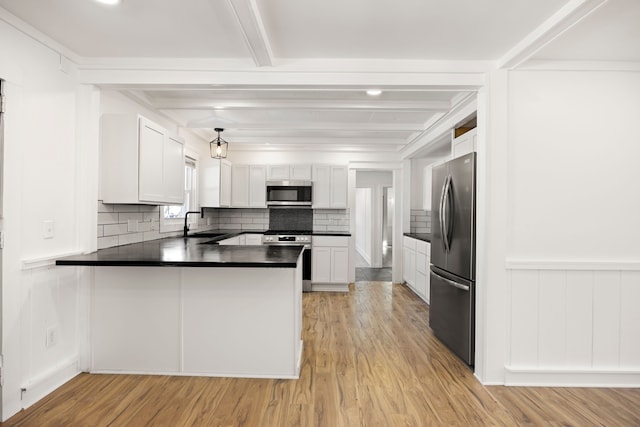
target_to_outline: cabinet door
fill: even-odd
[[[476,144],[477,130],[473,129],[458,137],[453,140],[453,159],[475,151],[476,149]]]
[[[425,299],[426,285],[426,276],[425,274],[420,272],[416,272],[415,279],[415,288],[414,288],[416,293],[420,298]]]
[[[234,164],[231,169],[232,170],[231,187],[231,207],[249,207],[249,165],[236,165]]]
[[[347,167],[341,166],[331,166],[331,179],[330,183],[331,187],[330,196],[331,200],[330,203],[332,208],[347,208]]]
[[[287,165],[268,165],[268,180],[290,180],[290,167],[287,163]]]
[[[139,197],[140,201],[153,202],[162,202],[164,194],[163,166],[164,134],[164,129],[157,127],[153,123],[141,118],[139,132]]]
[[[204,158],[200,164],[200,203],[201,207],[220,207],[220,177],[221,173],[220,168],[220,160],[208,158]]]
[[[262,235],[260,234],[246,234],[245,237],[245,244],[248,245],[262,245]]]
[[[291,180],[312,180],[311,165],[290,165],[290,171],[289,175]]]
[[[313,165],[313,195],[312,193],[313,200],[313,208],[331,208],[331,173],[330,166],[326,165]]]
[[[249,169],[249,207],[266,208],[266,167],[261,165],[251,165]]]
[[[339,247],[337,248],[331,248],[331,282],[336,283],[348,283],[348,248]]]
[[[312,250],[312,282],[321,283],[327,283],[331,281],[331,248],[327,247],[314,247]]]
[[[412,249],[404,246],[403,263],[404,267],[403,272],[403,278],[407,283],[413,287],[415,286],[416,264],[416,252]]]
[[[164,174],[163,178],[165,195],[164,200],[169,203],[183,204],[185,200],[185,173],[184,144],[180,139],[170,136],[166,136],[164,140],[163,163],[163,170]]]
[[[226,161],[221,161],[220,166],[220,203],[219,203],[221,207],[229,207],[231,204],[231,163]]]

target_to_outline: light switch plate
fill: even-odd
[[[50,239],[54,237],[54,221],[52,220],[45,220],[43,223],[43,238],[48,239]]]

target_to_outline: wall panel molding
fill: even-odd
[[[505,383],[509,385],[640,387],[640,311],[636,308],[640,298],[640,266],[635,263],[621,262],[541,262],[537,260],[519,260],[515,262],[508,260],[508,296],[511,308],[508,312],[508,349],[505,367]]]

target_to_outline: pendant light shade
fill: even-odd
[[[225,140],[221,138],[220,133],[225,130],[222,128],[216,128],[214,129],[219,135],[210,142],[210,149],[211,157],[215,159],[222,159],[227,157],[228,144]]]

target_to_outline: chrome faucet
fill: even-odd
[[[188,236],[189,227],[187,224],[188,219],[188,215],[194,213],[200,213],[202,218],[204,214],[204,211],[202,210],[200,211],[188,211],[185,213],[184,224],[183,232],[183,236],[186,237]]]

